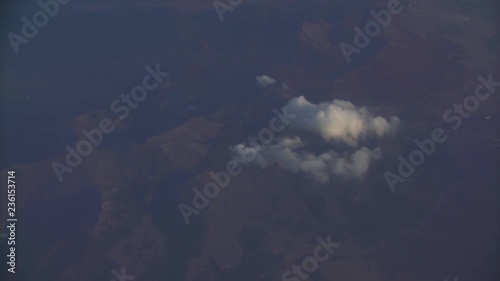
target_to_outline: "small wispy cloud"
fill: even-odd
[[[277,81],[269,76],[267,75],[260,75],[262,76],[257,76],[256,79],[257,85],[264,88],[265,87],[275,84]]]

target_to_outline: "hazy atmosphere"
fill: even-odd
[[[8,281],[305,281],[500,281],[500,3],[496,0],[138,0],[24,0],[2,3],[0,28],[2,36],[0,67],[0,221],[0,279]]]

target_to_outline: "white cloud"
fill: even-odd
[[[365,176],[372,161],[381,157],[381,150],[378,148],[371,150],[365,147],[361,148],[353,153],[346,153],[341,155],[334,151],[330,151],[317,155],[308,152],[300,151],[304,146],[303,141],[298,137],[293,138],[284,138],[279,140],[274,144],[264,145],[255,144],[248,146],[244,144],[239,144],[231,148],[235,159],[242,164],[248,164],[252,162],[263,168],[273,165],[277,165],[284,169],[297,173],[302,172],[319,182],[328,182],[331,176],[339,176],[347,178],[356,178],[360,179]]]
[[[261,87],[266,87],[275,84],[277,81],[269,76],[267,75],[263,75],[261,76],[257,76],[256,79],[257,84]]]
[[[392,117],[388,120],[379,116],[375,116],[364,107],[356,107],[351,102],[339,100],[317,104],[312,103],[302,96],[289,100],[283,109],[286,114],[296,115],[290,123],[292,127],[321,136],[326,146],[332,147],[332,141],[348,144],[348,151],[338,152],[330,148],[318,154],[308,152],[307,147],[299,136],[287,137],[264,144],[253,143],[249,144],[239,144],[230,148],[236,161],[243,165],[252,163],[264,168],[275,165],[295,173],[301,172],[319,182],[326,182],[336,176],[346,178],[363,179],[366,175],[372,162],[382,157],[382,152],[380,148],[371,149],[364,146],[360,147],[359,143],[363,140],[369,138],[378,140],[394,132],[399,126],[400,122],[397,117]]]
[[[393,132],[399,127],[400,121],[398,117],[392,117],[388,120],[382,117],[372,115],[365,107],[357,107],[348,101],[338,100],[328,103],[313,104],[301,95],[300,97],[291,99],[284,108],[288,113],[297,115],[291,125],[297,128],[317,134],[321,135],[326,141],[336,141],[345,143],[353,147],[357,146],[360,140],[368,138],[380,138]]]

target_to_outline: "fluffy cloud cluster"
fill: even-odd
[[[291,126],[320,135],[327,141],[336,141],[345,143],[353,147],[357,146],[360,140],[371,137],[376,138],[380,138],[393,132],[398,128],[400,122],[397,117],[392,117],[388,120],[382,117],[374,116],[364,107],[356,107],[350,101],[335,100],[330,103],[313,104],[302,96],[291,99],[284,108],[288,113],[297,115]]]
[[[241,144],[237,145],[232,148],[236,160],[243,164],[254,162],[258,165],[263,168],[276,164],[282,168],[295,172],[302,172],[320,182],[327,182],[332,175],[353,178],[362,178],[367,172],[372,160],[377,159],[381,157],[381,152],[379,148],[373,150],[363,147],[352,153],[348,153],[341,155],[334,151],[330,151],[317,155],[308,152],[298,151],[305,146],[299,137],[293,138],[284,138],[279,140],[274,144],[264,145],[255,144],[248,146]]]
[[[264,88],[265,87],[275,84],[277,81],[269,76],[267,75],[263,75],[261,76],[257,76],[256,78],[256,82],[259,86]]]
[[[273,165],[295,172],[301,172],[319,182],[328,182],[332,176],[362,179],[366,174],[373,160],[381,158],[382,152],[380,148],[370,149],[364,146],[359,147],[359,143],[367,138],[379,139],[395,131],[398,127],[400,122],[397,117],[392,117],[388,120],[372,114],[364,107],[356,107],[349,101],[335,100],[330,103],[313,104],[302,96],[291,99],[282,110],[295,118],[289,123],[292,127],[321,136],[327,146],[333,147],[331,141],[347,144],[350,149],[341,153],[330,149],[320,154],[316,154],[306,151],[306,146],[300,137],[286,137],[260,144],[256,143],[240,144],[231,147],[234,159],[243,165],[253,163],[263,168]]]

